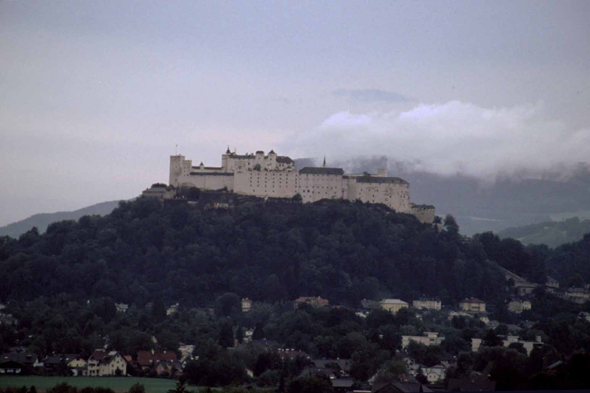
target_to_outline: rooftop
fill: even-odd
[[[306,167],[298,171],[302,174],[314,174],[335,175],[343,175],[344,173],[343,169],[341,168],[334,168],[314,167]]]

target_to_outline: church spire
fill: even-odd
[[[227,148],[226,154],[230,154],[231,153],[230,150],[229,144]]]
[[[322,166],[323,167],[325,168],[326,166],[326,156],[324,156],[324,158]]]

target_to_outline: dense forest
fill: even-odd
[[[511,291],[497,264],[540,284],[545,282],[547,273],[571,285],[589,281],[590,238],[552,250],[545,246],[525,246],[513,239],[501,239],[490,232],[464,238],[452,216],[447,216],[441,226],[422,224],[411,215],[397,214],[385,206],[343,201],[321,201],[313,204],[248,202],[233,209],[202,209],[186,204],[163,204],[156,199],[141,198],[133,202],[123,202],[109,216],[83,216],[78,222],[67,221],[51,224],[43,235],[32,229],[18,238],[0,237],[0,299],[20,322],[18,326],[0,325],[0,352],[18,344],[42,356],[54,353],[78,353],[88,356],[96,348],[104,346],[132,355],[141,349],[176,350],[179,342],[194,343],[199,360],[188,364],[183,374],[192,384],[221,386],[249,381],[244,369],[251,368],[260,387],[288,383],[290,392],[304,391],[300,384],[322,382],[296,379],[304,364],[296,360],[286,365],[257,343],[225,350],[243,339],[247,329],[253,330],[253,340],[264,338],[285,348],[296,348],[316,357],[352,359],[351,375],[361,382],[377,372],[389,379],[406,371],[400,350],[401,335],[437,331],[447,337],[441,346],[412,345],[405,352],[424,365],[436,365],[444,358],[459,356],[458,365],[449,371],[449,377],[460,377],[493,365],[492,372],[500,388],[531,388],[550,382],[562,387],[568,380],[582,380],[575,370],[590,359],[574,357],[576,349],[590,350],[590,324],[577,318],[579,311],[590,311],[589,305],[575,305],[555,297],[540,288],[531,296],[532,308],[518,317],[506,311],[505,301]],[[421,295],[438,296],[448,308],[472,295],[487,300],[491,318],[502,323],[494,332],[477,319],[454,317],[450,322],[444,312],[433,312],[420,319],[408,308],[395,315],[377,309],[363,319],[347,308],[314,309],[308,306],[294,311],[291,301],[299,296],[321,296],[330,300],[330,304],[357,307],[360,300],[394,296],[408,301]],[[508,326],[525,320],[538,321],[534,326],[522,324],[521,338],[531,340],[540,335],[547,346],[527,358],[521,347],[499,348],[497,335],[508,333]],[[556,376],[545,375],[543,369],[558,360],[574,364]],[[471,337],[481,337],[488,348],[474,355],[470,351]],[[249,314],[241,311],[241,297],[255,300]],[[115,301],[131,304],[127,313],[117,313]],[[166,316],[166,306],[180,302],[179,312]],[[143,375],[141,371],[130,369],[130,374]]]
[[[300,296],[322,296],[337,304],[357,305],[360,300],[392,296],[408,299],[421,295],[440,296],[445,303],[456,302],[468,296],[477,296],[489,301],[502,299],[503,277],[489,262],[483,242],[469,242],[462,238],[451,216],[445,222],[445,230],[419,223],[413,216],[395,213],[384,206],[333,200],[303,205],[266,205],[262,203],[249,203],[232,210],[202,210],[186,205],[163,205],[158,200],[142,198],[134,202],[124,202],[106,217],[84,216],[78,222],[68,221],[53,223],[42,236],[34,229],[20,236],[18,240],[7,237],[0,238],[0,300],[27,300],[66,293],[81,298],[110,297],[118,301],[142,306],[158,297],[167,304],[179,302],[184,306],[208,306],[220,294],[230,292],[259,301],[291,300]],[[520,244],[507,244],[511,253],[528,253]]]

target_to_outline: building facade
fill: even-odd
[[[221,167],[207,167],[202,163],[198,166],[193,166],[191,161],[180,155],[170,156],[169,185],[175,187],[194,187],[207,190],[225,190],[238,194],[261,197],[290,198],[298,194],[302,197],[302,203],[314,202],[324,199],[345,199],[353,201],[358,199],[364,202],[384,204],[398,212],[412,214],[422,222],[433,223],[435,216],[435,207],[430,205],[415,205],[410,202],[409,193],[409,183],[401,178],[388,177],[386,169],[380,169],[377,174],[345,174],[342,168],[330,168],[325,166],[319,167],[306,167],[298,171],[292,158],[277,155],[273,150],[266,155],[263,151],[258,151],[254,154],[239,155],[228,150],[222,157]]]
[[[476,298],[469,298],[460,302],[460,308],[462,311],[469,312],[478,312],[482,313],[486,312],[486,303],[483,301]]]
[[[444,341],[445,337],[439,337],[437,332],[424,332],[424,335],[420,336],[412,336],[402,335],[402,348],[406,348],[410,343],[410,342],[414,342],[422,344],[427,346],[434,345],[440,345]]]
[[[408,303],[403,301],[399,299],[384,299],[379,302],[381,306],[382,309],[391,312],[392,314],[396,314],[397,312],[403,308],[408,308]]]
[[[412,302],[412,307],[420,310],[424,309],[431,310],[441,310],[442,306],[441,300],[436,298],[421,298]]]

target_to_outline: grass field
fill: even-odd
[[[60,383],[65,382],[72,386],[79,388],[90,387],[106,387],[111,388],[117,392],[126,392],[130,387],[136,383],[143,384],[147,393],[165,393],[176,387],[176,380],[132,377],[54,377],[32,376],[2,376],[0,379],[0,387],[18,387],[27,386],[25,387],[35,386],[38,392],[51,388]],[[195,392],[199,391],[197,387],[189,386],[188,390]]]

